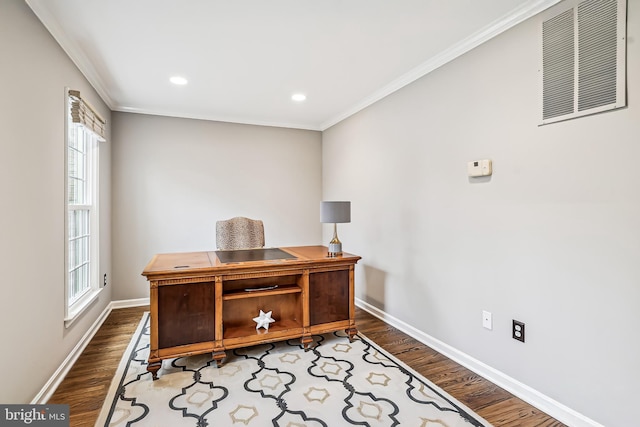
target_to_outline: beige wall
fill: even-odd
[[[65,235],[64,227],[65,191],[65,87],[79,90],[110,123],[110,113],[86,80],[22,0],[1,0],[0,5],[0,73],[2,92],[0,99],[0,159],[0,195],[2,202],[0,213],[0,271],[0,335],[1,339],[0,364],[4,369],[0,383],[0,403],[27,403],[34,398],[111,300],[111,287],[105,287],[96,303],[67,330],[64,326],[64,293],[65,276],[64,257]],[[101,247],[100,276],[111,276],[110,219],[110,141],[100,145],[101,221]]]
[[[638,169],[640,154],[640,49],[640,2],[630,1],[628,17],[628,108],[538,128],[539,107],[538,84],[539,21],[537,17],[518,26],[324,132],[323,137],[323,197],[352,200],[352,223],[340,229],[344,247],[364,257],[357,272],[357,295],[366,302],[608,427],[637,425],[636,410],[640,377],[640,342],[637,328],[640,323],[640,200]],[[490,179],[469,180],[466,174],[467,161],[492,158],[495,172]],[[511,338],[511,319],[525,321],[528,340],[523,344]],[[482,329],[481,310],[493,312],[494,330]]]
[[[113,113],[113,183],[114,211],[113,215],[114,299],[148,298],[149,294],[148,282],[140,274],[155,253],[215,250],[215,221],[238,216],[264,220],[266,247],[321,244],[322,227],[319,221],[319,204],[321,196],[321,132],[236,124],[125,113]]]

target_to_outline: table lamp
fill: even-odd
[[[322,201],[320,207],[320,221],[323,223],[334,223],[334,232],[333,237],[329,244],[328,253],[328,257],[335,257],[342,254],[342,245],[337,235],[337,223],[350,223],[350,201]]]

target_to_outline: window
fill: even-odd
[[[104,139],[104,120],[97,116],[89,106],[83,102],[78,91],[69,91],[68,96],[66,144],[66,257],[66,308],[65,323],[68,327],[73,321],[97,296],[99,289],[99,241],[98,204],[98,165],[99,141]]]
[[[542,23],[542,62],[541,66],[542,90],[542,124],[550,123],[619,108],[626,106],[626,67],[625,63],[626,41],[626,0],[593,0],[579,1],[574,0],[567,2],[570,8]]]

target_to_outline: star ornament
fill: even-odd
[[[275,320],[271,317],[272,313],[272,311],[270,311],[266,313],[265,314],[263,310],[260,310],[260,313],[258,317],[253,318],[253,321],[257,323],[256,327],[256,331],[257,330],[262,327],[264,327],[268,332],[269,326],[269,324],[275,322]]]

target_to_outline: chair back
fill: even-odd
[[[260,248],[264,247],[265,243],[263,221],[251,219],[244,217],[236,217],[231,219],[218,221],[216,223],[216,245],[219,250],[231,250]]]

